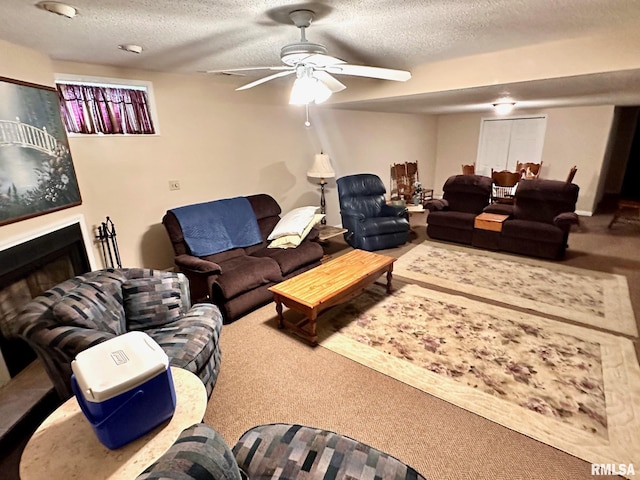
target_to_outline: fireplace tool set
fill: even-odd
[[[122,268],[122,266],[116,236],[115,225],[107,215],[106,221],[101,223],[98,227],[98,234],[96,237],[101,243],[103,258],[105,267],[110,268]],[[116,263],[114,264],[114,259]]]

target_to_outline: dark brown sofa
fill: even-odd
[[[167,231],[175,252],[175,265],[190,279],[191,295],[194,302],[209,301],[219,306],[227,323],[272,300],[272,294],[267,289],[276,283],[299,274],[320,264],[324,251],[317,241],[318,233],[315,227],[297,248],[283,249],[267,249],[267,238],[280,219],[281,208],[273,198],[265,193],[246,197],[255,215],[262,238],[261,243],[242,248],[234,248],[210,255],[200,257],[192,255],[189,247],[185,241],[180,223],[172,211],[167,212],[162,221]]]
[[[427,233],[430,238],[472,245],[476,247],[550,259],[560,259],[564,256],[571,226],[579,223],[579,218],[574,211],[580,189],[577,185],[563,181],[534,179],[520,181],[516,190],[513,204],[488,204],[491,188],[491,178],[472,175],[457,175],[451,177],[445,182],[443,199],[430,200],[424,205],[430,212],[427,217]],[[499,214],[509,216],[501,225],[501,232],[474,228],[475,217],[482,212]]]

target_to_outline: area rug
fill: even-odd
[[[430,290],[414,285],[404,285],[389,296],[382,287],[374,285],[349,302],[323,313],[317,322],[320,345],[366,366],[502,425],[593,463],[640,464],[640,368],[630,339],[497,306],[459,296]]]
[[[454,246],[435,245],[428,241],[417,246],[399,258],[394,265],[394,274],[408,278],[546,314],[560,317],[584,324],[627,335],[637,337],[638,332],[629,294],[628,284],[624,276],[574,268],[536,260]]]

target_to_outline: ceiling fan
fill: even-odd
[[[211,70],[206,73],[224,73],[231,74],[247,71],[266,70],[278,72],[237,88],[238,91],[249,89],[275,79],[295,74],[296,78],[291,93],[290,104],[301,105],[307,105],[312,102],[321,103],[330,97],[332,93],[339,92],[347,87],[332,75],[348,75],[398,81],[408,81],[412,75],[407,71],[360,65],[347,64],[344,60],[328,55],[328,51],[325,46],[317,43],[310,42],[306,39],[305,30],[310,26],[315,14],[312,10],[304,9],[298,9],[289,13],[290,20],[301,30],[301,37],[299,42],[288,44],[281,48],[280,57],[284,65],[280,66],[242,68],[222,70]]]

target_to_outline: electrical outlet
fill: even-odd
[[[169,190],[171,191],[180,190],[180,182],[177,180],[169,180]]]

